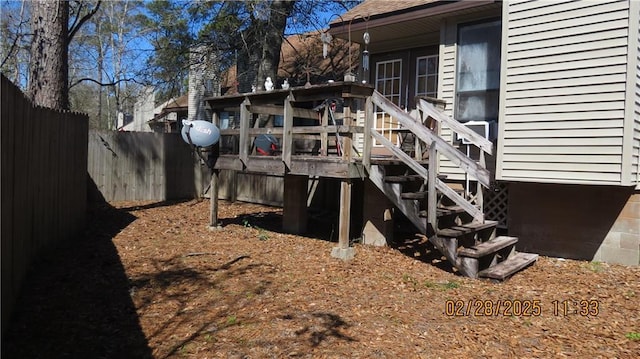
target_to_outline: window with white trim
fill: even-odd
[[[376,90],[396,105],[400,106],[401,101],[402,59],[395,59],[393,60],[376,62]],[[398,122],[389,115],[377,108],[376,115],[376,119],[375,130],[397,145],[400,143],[399,137],[394,130],[399,128]],[[374,146],[382,146],[379,144],[374,142]]]
[[[483,23],[460,25],[458,35],[455,117],[462,122],[474,120],[497,121],[499,104],[501,41],[501,23],[499,20]]]
[[[438,75],[438,55],[432,55],[430,56],[424,56],[416,58],[416,96],[425,96],[435,98],[437,97]]]

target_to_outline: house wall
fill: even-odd
[[[628,102],[633,103],[634,120],[633,141],[633,152],[631,180],[636,182],[636,189],[640,189],[640,27],[638,24],[640,21],[640,2],[632,2],[631,9],[632,18],[635,14],[635,19],[631,23],[635,23],[636,29],[635,33],[636,37],[635,41],[636,47],[635,60],[636,60],[634,65],[630,60],[628,66],[630,68],[629,73],[633,73],[635,69],[635,84],[631,85],[634,87],[634,91],[629,90],[628,94],[632,94],[636,97],[633,102],[630,98]],[[633,56],[633,52],[631,50],[628,55]]]
[[[438,98],[446,102],[445,109],[445,113],[450,116],[454,116],[456,80],[456,61],[458,34],[458,28],[459,24],[483,20],[487,20],[496,18],[500,16],[500,9],[493,9],[480,12],[450,17],[443,22],[440,31],[440,44],[439,55],[440,65],[438,77]],[[465,174],[463,170],[445,157],[440,155],[439,160],[439,172],[448,176],[448,179],[457,180],[465,180]],[[440,134],[443,138],[454,144],[454,146],[460,147],[461,151],[466,151],[465,145],[461,145],[456,140],[452,131],[447,126],[442,126]],[[495,160],[493,156],[487,156],[487,166],[491,168],[494,166]]]
[[[514,182],[509,184],[508,212],[509,234],[519,238],[518,251],[533,252],[551,256],[600,261],[630,265],[640,265],[640,192],[630,187],[559,184],[549,184]]]
[[[542,1],[505,1],[503,8],[503,39],[499,144],[496,177],[502,180],[561,183],[631,185],[632,170],[637,174],[637,152],[632,166],[633,109],[627,96],[628,46],[631,34],[637,35],[637,11],[631,16],[630,6],[636,6],[634,1],[596,1],[558,2]]]

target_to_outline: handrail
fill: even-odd
[[[448,159],[475,178],[485,187],[490,187],[490,175],[489,171],[465,155],[443,139],[412,119],[409,114],[405,112],[387,99],[377,91],[374,91],[371,97],[374,104],[393,117],[403,126],[409,129],[423,141],[430,145],[434,141],[436,145],[436,149],[448,158]]]
[[[392,152],[395,156],[399,158],[412,169],[426,180],[429,178],[429,171],[435,171],[435,168],[426,169],[416,161],[398,148],[390,141],[385,137],[373,129],[371,129],[371,136]],[[435,187],[461,207],[468,213],[475,218],[479,220],[483,220],[483,215],[482,211],[474,206],[448,186],[447,184],[434,176],[430,176],[436,180],[434,181]],[[435,203],[429,206],[431,208],[435,208]]]
[[[423,99],[419,99],[417,107],[423,113],[439,122],[444,124],[455,132],[460,134],[473,144],[489,155],[493,155],[493,143],[463,124],[448,116],[447,116],[440,111],[432,104]]]

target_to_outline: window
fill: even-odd
[[[436,55],[430,56],[418,57],[416,60],[416,96],[424,96],[436,98],[437,94],[438,66],[438,56]]]
[[[376,90],[400,107],[401,99],[401,90],[402,62],[401,58],[395,60],[376,62]],[[388,138],[392,143],[399,144],[399,139],[397,134],[391,130],[399,128],[398,122],[389,115],[379,110],[376,113],[376,124],[375,129],[384,136]],[[375,143],[374,146],[381,146]]]
[[[501,28],[501,21],[494,21],[480,24],[463,25],[459,26],[458,39],[457,70],[456,83],[456,100],[455,115],[456,119],[462,122],[474,120],[482,120],[496,123],[498,117],[500,74]]]

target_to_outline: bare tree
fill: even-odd
[[[27,94],[35,104],[56,109],[69,109],[68,60],[68,52],[69,44],[82,25],[92,17],[97,11],[102,2],[98,1],[95,7],[87,12],[83,12],[84,3],[79,2],[70,25],[70,2],[65,0],[47,1],[40,0],[31,2],[31,31],[33,36],[31,45],[29,71],[29,82]]]

